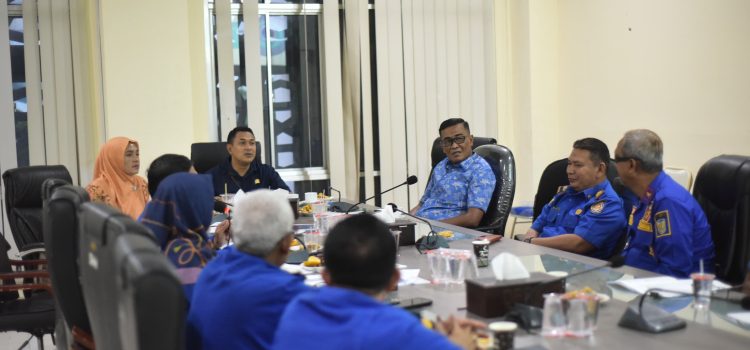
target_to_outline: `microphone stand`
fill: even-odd
[[[652,333],[661,333],[679,329],[686,327],[686,322],[674,315],[652,304],[644,303],[645,298],[653,293],[658,291],[684,295],[693,295],[674,291],[657,288],[653,288],[648,290],[637,299],[638,303],[631,302],[617,325],[621,327]]]
[[[397,208],[396,204],[389,203],[393,209],[393,210],[402,214],[410,217],[427,224],[430,230],[428,234],[420,239],[415,245],[415,246],[420,254],[424,254],[425,251],[440,248],[448,248],[449,245],[445,239],[440,236],[435,232],[434,228],[430,222],[423,218],[416,216]]]
[[[380,195],[382,195],[402,186],[407,185],[411,185],[417,182],[417,177],[413,175],[406,179],[407,180],[402,183],[391,188],[381,192],[362,201],[358,202],[350,207],[345,211],[345,214],[347,214],[355,208],[360,204],[363,204],[371,199],[372,199]]]

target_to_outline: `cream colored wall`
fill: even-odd
[[[661,136],[665,145],[665,165],[688,167],[695,176],[700,166],[713,156],[728,153],[750,155],[750,41],[750,2],[743,0],[706,1],[702,0],[630,0],[624,1],[584,0],[578,1],[559,1],[559,53],[560,147],[568,146],[575,139],[586,136],[599,137],[609,145],[613,154],[616,143],[626,130],[634,128],[650,128]]]
[[[165,0],[154,1],[136,0],[100,0],[100,10],[99,14],[102,58],[103,92],[106,137],[127,136],[139,141],[141,148],[141,173],[145,175],[145,170],[152,160],[163,153],[176,153],[189,156],[191,142],[209,140],[211,136],[208,129],[209,96],[205,70],[203,1]]]
[[[665,144],[665,165],[687,167],[695,176],[700,166],[711,157],[726,153],[750,155],[750,64],[750,23],[746,17],[750,10],[750,2],[741,0],[704,1],[700,0],[587,0],[565,1],[531,0],[496,0],[495,16],[498,65],[498,100],[501,107],[498,116],[501,139],[506,139],[515,153],[518,170],[516,204],[533,199],[541,172],[548,163],[568,155],[574,140],[590,136],[600,138],[609,145],[613,154],[616,143],[625,131],[634,128],[649,128],[660,134]]]

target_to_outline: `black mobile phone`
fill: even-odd
[[[432,300],[425,298],[419,297],[415,297],[417,298],[412,298],[400,300],[395,306],[398,306],[405,309],[413,309],[428,306],[432,304]]]

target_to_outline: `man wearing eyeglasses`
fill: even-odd
[[[619,175],[623,182],[638,198],[633,207],[629,218],[628,240],[623,253],[627,265],[667,275],[683,278],[689,277],[690,273],[700,271],[700,262],[703,261],[703,269],[708,272],[713,272],[714,248],[711,235],[711,231],[703,210],[687,190],[677,183],[663,171],[663,144],[658,135],[648,129],[629,130],[619,142],[615,152],[615,161]]]
[[[411,212],[414,215],[455,225],[467,227],[474,227],[478,226],[489,205],[495,186],[496,181],[495,176],[489,164],[483,158],[472,151],[473,141],[468,122],[460,118],[451,118],[441,123],[439,130],[442,149],[447,157],[436,165],[420,202]]]
[[[524,242],[549,247],[607,260],[613,253],[619,239],[624,234],[626,225],[622,201],[612,187],[606,176],[609,162],[609,149],[603,142],[594,138],[585,138],[574,142],[566,170],[570,185],[562,189],[543,209],[526,234]]]

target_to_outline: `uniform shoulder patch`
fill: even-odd
[[[671,225],[668,210],[657,212],[654,216],[654,220],[656,231],[656,238],[659,238],[671,235]]]
[[[605,192],[604,190],[599,190],[595,195],[595,199],[599,199]]]
[[[599,201],[590,206],[590,212],[594,214],[598,214],[602,212],[605,206],[605,201]]]

